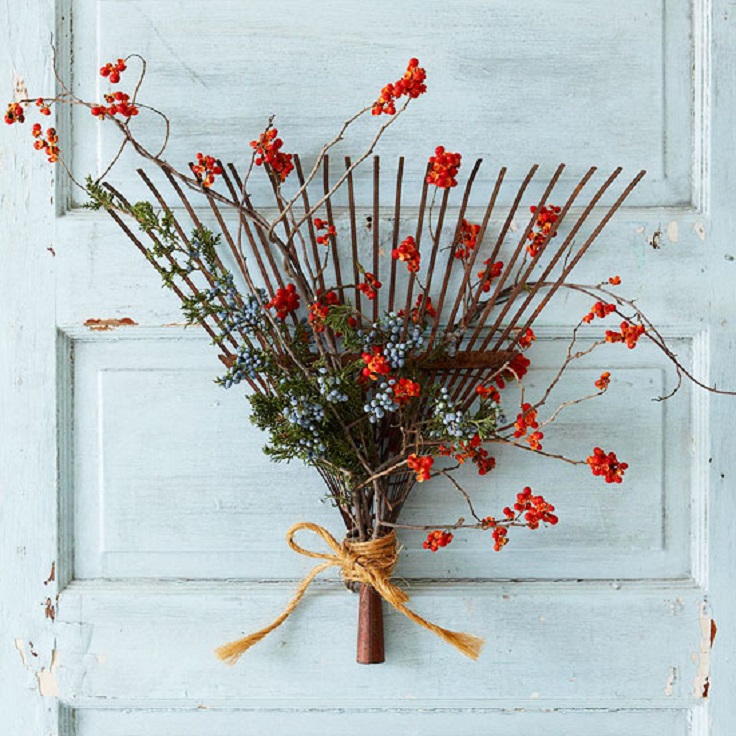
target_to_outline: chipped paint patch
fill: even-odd
[[[710,685],[710,672],[711,652],[717,629],[714,621],[710,616],[707,603],[703,601],[700,606],[700,616],[699,621],[701,634],[700,645],[698,654],[696,675],[693,682],[693,694],[696,698],[703,699],[707,699]]]
[[[677,221],[670,221],[667,226],[667,237],[671,243],[677,243],[679,240],[679,226]]]
[[[23,665],[27,668],[29,666],[24,644],[23,640],[18,638],[14,642],[16,649],[19,651]]]
[[[94,331],[107,331],[124,326],[138,326],[136,322],[130,318],[126,317],[121,319],[94,319],[92,318],[88,319],[84,322],[84,326]]]
[[[17,103],[25,99],[29,99],[29,95],[24,78],[16,73],[13,74],[13,81],[14,99]]]
[[[52,561],[50,573],[48,577],[44,582],[44,586],[48,585],[49,583],[54,581],[55,579],[56,572],[55,567],[55,561]]]
[[[58,657],[57,650],[53,649],[52,654],[51,663],[49,669],[41,668],[36,674],[38,684],[39,692],[42,697],[48,697],[59,698],[59,690],[58,683],[56,679],[55,671],[58,665]]]
[[[677,667],[670,667],[670,668],[663,692],[665,696],[670,697],[672,696],[674,688],[674,684],[677,679]]]
[[[701,241],[705,241],[706,233],[705,226],[703,222],[698,221],[693,225],[693,229],[697,236]]]

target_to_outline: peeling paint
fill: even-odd
[[[698,221],[693,225],[693,229],[696,234],[701,241],[705,241],[706,233],[705,225],[702,221]]]
[[[700,645],[698,655],[696,674],[693,683],[693,694],[696,698],[703,699],[707,699],[710,685],[710,672],[711,652],[717,629],[714,621],[710,616],[707,603],[703,601],[700,606],[700,615],[699,622],[701,634]]]
[[[84,326],[94,331],[108,331],[123,326],[137,326],[138,323],[130,318],[126,317],[121,319],[112,318],[108,319],[96,319],[92,318],[88,319],[84,322]]]
[[[51,569],[48,578],[44,581],[44,585],[47,585],[55,580],[55,573],[56,575],[55,566],[55,561],[53,561],[51,565]]]
[[[15,639],[15,648],[19,651],[23,665],[27,668],[29,665],[27,657],[25,650],[25,646],[23,640],[18,638],[19,639]]]
[[[42,697],[48,697],[59,698],[59,690],[58,683],[56,679],[55,671],[58,665],[58,658],[57,649],[52,651],[51,663],[49,669],[41,668],[36,674],[38,684],[39,692]]]
[[[679,226],[677,221],[669,221],[667,228],[667,236],[670,242],[675,243],[679,242]]]
[[[670,667],[667,679],[665,684],[664,691],[664,695],[668,697],[672,696],[674,688],[674,684],[677,679],[677,667]]]

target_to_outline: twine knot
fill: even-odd
[[[450,631],[428,621],[414,612],[405,605],[409,599],[407,594],[390,581],[398,556],[395,531],[382,537],[363,542],[345,539],[341,545],[324,527],[308,522],[301,522],[292,526],[285,537],[291,549],[304,556],[324,560],[310,571],[300,584],[296,593],[283,612],[268,626],[243,638],[220,647],[216,651],[217,656],[233,665],[244,652],[282,624],[299,604],[307,589],[316,576],[331,567],[338,567],[344,580],[348,582],[358,582],[372,586],[384,600],[411,620],[435,634],[472,659],[478,659],[484,640],[466,633]],[[308,530],[322,538],[333,553],[317,552],[301,547],[294,539],[296,531]]]

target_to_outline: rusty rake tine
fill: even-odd
[[[360,280],[360,275],[358,267],[358,252],[357,233],[356,210],[352,172],[350,171],[351,161],[350,157],[345,157],[345,165],[348,172],[347,178],[348,200],[350,217],[351,235],[351,243],[353,268],[355,308],[359,315],[361,312],[361,293],[358,287]]]
[[[506,340],[541,287],[541,282],[545,280],[569,246],[595,204],[618,175],[620,169],[609,178],[594,196],[575,223],[563,242],[557,249],[552,258],[545,268],[543,277],[535,280],[534,286],[529,290],[523,302],[510,322],[504,329],[497,342],[498,347]],[[558,232],[570,207],[597,168],[592,166],[576,187],[557,220],[546,237],[542,248],[536,256],[541,257],[543,251],[548,248],[554,233]],[[511,295],[497,321],[497,327],[511,307],[519,291]],[[539,258],[534,258],[521,280],[524,285],[528,284],[528,279]],[[493,334],[489,333],[484,340],[483,348],[487,347],[493,338]],[[513,340],[514,345],[522,333],[519,333]]]
[[[112,211],[108,210],[113,218],[153,266],[163,275],[163,268],[148,251],[117,214]],[[232,356],[224,345],[224,338],[219,338],[204,320],[199,321],[216,344],[225,351],[228,357]],[[119,198],[129,208],[130,204],[121,193],[108,183],[104,183],[105,188]],[[182,280],[195,296],[199,294],[199,290],[189,276],[183,276]],[[186,298],[184,294],[172,281],[172,288],[183,303]],[[165,257],[172,267],[177,265],[175,259],[167,252]],[[156,245],[161,246],[160,242],[152,232],[148,231],[147,234]],[[230,341],[236,348],[237,342],[230,335]],[[219,327],[220,321],[215,317],[214,322]]]
[[[482,163],[482,159],[478,158],[468,178],[465,189],[449,253],[442,285],[439,295],[438,301],[435,307],[436,315],[427,345],[427,350],[431,350],[442,316],[446,292],[456,258],[455,253],[469,199],[475,179]]]
[[[281,271],[277,266],[268,240],[265,235],[261,226],[255,223],[254,226],[257,236],[261,243],[268,262],[277,284],[281,288],[285,288],[285,283],[282,278]],[[247,193],[243,189],[243,185],[238,172],[234,164],[230,163],[228,166],[238,187],[242,192],[243,201],[249,209],[253,209],[250,198]],[[256,250],[255,239],[252,239],[252,246],[255,254]]]
[[[373,245],[373,257],[372,261],[373,275],[380,282],[380,264],[379,257],[380,235],[380,156],[373,156],[373,218],[372,223]],[[377,294],[373,301],[373,321],[376,322],[379,316],[379,295]]]
[[[527,321],[526,326],[522,329],[525,331],[539,315],[551,298],[574,268],[590,246],[598,236],[608,222],[646,173],[643,169],[637,175],[627,186],[615,202],[609,209],[575,256],[562,272],[552,287]],[[615,178],[622,169],[617,169],[612,176],[611,179]]]
[[[485,349],[493,338],[494,333],[499,329],[506,315],[511,309],[521,290],[526,287],[530,275],[544,254],[549,248],[553,238],[563,223],[568,211],[596,170],[596,167],[591,167],[576,186],[561,211],[556,221],[546,235],[540,247],[532,258],[497,316],[493,326],[482,343],[482,349]],[[524,305],[506,326],[498,342],[498,346],[505,340],[514,328],[530,299],[528,294]],[[571,241],[569,236],[557,249],[548,267],[553,267]],[[574,229],[573,236],[577,231],[578,224]]]
[[[510,259],[508,264],[500,276],[493,295],[486,305],[470,339],[468,347],[472,347],[475,343],[484,327],[490,313],[517,263],[525,250],[528,236],[536,221],[537,216],[536,212],[544,206],[564,170],[564,164],[560,164],[545,189],[537,204],[537,209],[530,218]],[[493,329],[498,329],[496,324]]]
[[[243,229],[249,242],[263,280],[268,293],[272,294],[274,290],[260,252],[257,246],[251,230],[246,218],[239,211],[239,217],[240,225]],[[218,164],[222,169],[222,175],[228,189],[234,201],[239,202],[239,195],[227,171],[227,169],[218,159]],[[240,257],[244,260],[244,256],[239,252]]]
[[[309,218],[307,222],[310,241],[311,241],[312,250],[319,287],[322,291],[326,290],[323,270],[321,264],[314,226],[313,218]],[[300,158],[297,153],[293,155],[299,184],[302,191],[302,198],[306,212],[310,211],[309,199]]]
[[[330,242],[336,283],[342,294],[343,283],[341,275],[341,271],[339,255],[335,236],[330,236]],[[325,197],[327,196],[330,190],[329,163],[329,156],[324,154],[323,161],[323,184]],[[325,201],[325,206],[329,225],[334,226],[333,212],[332,209],[331,197],[327,197]]]
[[[256,288],[249,270],[244,260],[241,263],[236,244],[224,221],[220,210],[213,198],[206,193],[205,194],[215,217],[230,247],[233,254],[242,270],[243,277],[251,293],[255,294]],[[266,346],[265,339],[260,330],[256,334],[258,341],[264,349]],[[239,330],[242,338],[247,342],[252,344],[250,337],[243,330]],[[276,349],[281,353],[280,347]],[[269,326],[268,331],[272,331]]]
[[[481,226],[478,237],[478,245],[473,251],[469,260],[466,266],[462,282],[459,291],[448,320],[445,334],[448,335],[452,330],[455,318],[464,298],[464,293],[471,276],[478,254],[481,248],[481,244],[494,209],[497,198],[507,170],[506,167],[502,167],[496,180]]]
[[[423,227],[423,222],[426,209],[426,204],[428,189],[427,175],[431,164],[428,164],[425,171],[425,175],[420,202],[415,240],[417,248],[419,249]],[[412,272],[409,277],[407,292],[404,321],[404,336],[408,331],[408,325],[411,315],[414,283],[416,279],[416,274]]]
[[[534,164],[530,169],[518,190],[500,233],[498,237],[483,276],[477,287],[476,293],[471,302],[468,312],[460,322],[466,326],[474,316],[481,296],[481,286],[490,276],[492,269],[492,265],[498,256],[505,240],[507,234],[522,198],[529,184],[539,168],[539,164]]]
[[[392,246],[392,251],[390,261],[390,277],[388,311],[393,313],[394,307],[397,262],[393,257],[393,251],[397,249],[399,244],[400,224],[401,200],[403,172],[404,166],[404,158],[402,155],[399,159],[397,172],[393,227]]]
[[[476,292],[466,313],[460,321],[464,331],[475,316],[482,292],[481,287],[490,276],[493,263],[499,255],[507,234],[522,198],[539,167],[539,164],[533,164],[517,191],[513,202],[508,212],[504,223],[495,244],[487,265],[476,288]],[[457,397],[468,381],[472,379],[472,375],[462,377],[457,373],[449,377],[447,385],[448,391],[452,391],[452,387],[460,380],[460,386],[454,389],[453,398]],[[473,341],[472,337],[465,349],[471,349]],[[479,326],[481,330],[484,319],[479,319]],[[492,304],[496,297],[496,293],[488,302]]]

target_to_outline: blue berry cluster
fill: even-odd
[[[442,387],[434,405],[434,417],[440,425],[429,433],[435,438],[450,437],[459,440],[464,439],[468,440],[472,439],[476,432],[475,428],[466,418],[463,412],[455,409],[455,406],[446,388]]]
[[[411,351],[420,349],[424,346],[426,339],[426,330],[417,324],[410,325],[405,340],[401,339],[404,328],[404,319],[394,312],[390,312],[381,320],[373,324],[370,332],[362,335],[366,351],[370,350],[373,345],[384,343],[384,353],[392,369],[396,370],[404,367],[406,358]]]
[[[375,388],[370,391],[367,397],[367,402],[364,406],[364,410],[368,415],[369,422],[375,424],[389,413],[396,412],[397,406],[393,400],[393,386],[397,381],[392,378],[387,381],[383,381]]]
[[[305,435],[298,440],[298,448],[307,460],[315,460],[322,456],[325,450],[325,446],[320,437],[320,425],[326,416],[323,406],[304,396],[291,396],[284,412],[287,420],[305,431]]]
[[[238,349],[235,358],[234,363],[223,377],[217,380],[219,384],[227,388],[240,383],[246,376],[254,380],[258,374],[265,366],[265,360],[263,354],[259,351],[247,345],[241,345]]]
[[[327,369],[323,367],[319,369],[319,374],[317,378],[320,393],[322,394],[329,403],[341,403],[350,400],[348,395],[343,389],[343,383],[341,378],[337,376],[329,375]]]
[[[265,290],[259,289],[260,300],[253,294],[246,295],[242,301],[242,305],[232,304],[228,291],[227,306],[221,305],[215,313],[221,318],[223,330],[230,332],[237,330],[250,335],[263,325],[263,313],[261,305],[267,300]]]

